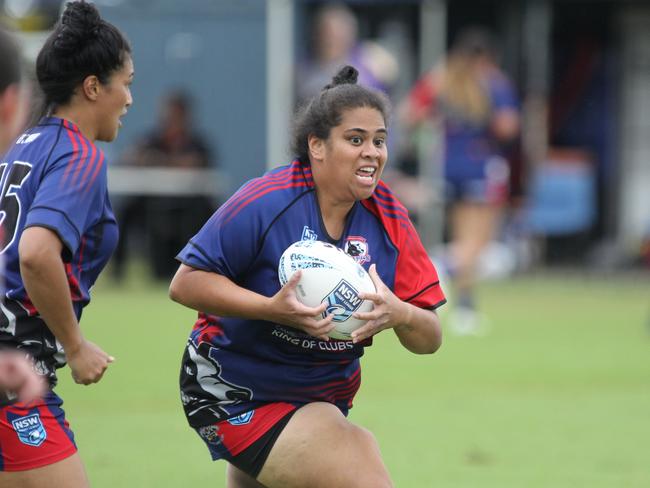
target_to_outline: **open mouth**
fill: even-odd
[[[358,169],[355,174],[363,181],[368,182],[374,182],[374,176],[377,170],[377,168],[370,166],[365,166]]]

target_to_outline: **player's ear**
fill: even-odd
[[[82,92],[85,97],[93,101],[97,100],[99,94],[100,86],[100,82],[96,75],[89,75],[83,80],[82,87]]]
[[[308,135],[308,140],[309,154],[311,159],[315,161],[321,161],[324,156],[324,149],[325,145],[324,140],[312,134]]]

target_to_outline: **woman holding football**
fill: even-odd
[[[227,474],[229,488],[354,487],[393,487],[373,434],[345,418],[360,384],[360,357],[376,333],[391,328],[403,346],[416,354],[434,353],[441,345],[440,322],[434,310],[445,302],[436,273],[402,205],[380,179],[387,159],[387,100],[381,93],[356,84],[358,72],[350,66],[343,68],[325,88],[299,111],[295,122],[293,146],[296,160],[245,184],[211,218],[177,257],[182,263],[170,286],[170,298],[200,312],[187,344],[181,368],[181,397],[188,421],[206,443],[214,459],[226,459],[229,463]],[[311,308],[300,304],[295,291],[301,274],[297,271],[282,288],[277,277],[278,262],[285,249],[298,240],[326,241],[350,253],[370,274],[377,292],[358,295],[374,303],[373,311],[353,314],[367,323],[353,333],[352,338],[331,347],[332,316],[323,316],[326,305]]]
[[[56,370],[68,364],[75,382],[86,385],[100,381],[113,358],[83,336],[79,324],[83,308],[90,302],[90,289],[108,260],[117,241],[117,227],[108,198],[106,164],[103,152],[95,146],[96,141],[110,142],[117,136],[121,121],[132,101],[130,92],[133,70],[130,44],[116,27],[102,19],[94,6],[84,1],[68,2],[60,20],[40,51],[36,63],[36,75],[45,101],[45,116],[34,126],[25,131],[4,156],[0,170],[6,191],[0,197],[3,236],[0,252],[6,259],[6,291],[0,312],[0,348],[31,355],[35,361],[35,368],[49,383],[50,388],[42,398],[28,402],[16,401],[15,391],[0,395],[0,488],[18,487],[41,488],[87,488],[89,483],[59,396],[52,390],[57,382]]]

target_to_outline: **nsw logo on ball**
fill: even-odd
[[[344,322],[349,319],[354,312],[359,308],[363,301],[359,296],[359,292],[345,280],[341,280],[336,286],[322,301],[328,304],[323,316],[324,317],[330,314],[334,314],[333,322]]]

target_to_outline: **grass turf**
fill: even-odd
[[[647,452],[650,435],[650,283],[647,275],[609,278],[566,274],[518,277],[507,281],[483,283],[479,298],[492,325],[485,337],[456,337],[446,331],[443,347],[433,356],[413,356],[401,348],[391,332],[381,333],[363,358],[363,382],[349,419],[374,431],[397,488],[455,487],[543,487],[638,488],[650,486]],[[93,292],[93,302],[87,309],[81,324],[87,337],[118,358],[100,383],[89,387],[74,385],[67,369],[59,371],[61,396],[94,488],[133,487],[224,486],[225,462],[212,463],[202,442],[187,426],[179,403],[177,383],[180,356],[195,313],[167,300],[165,285],[130,279],[120,287],[103,278]]]

